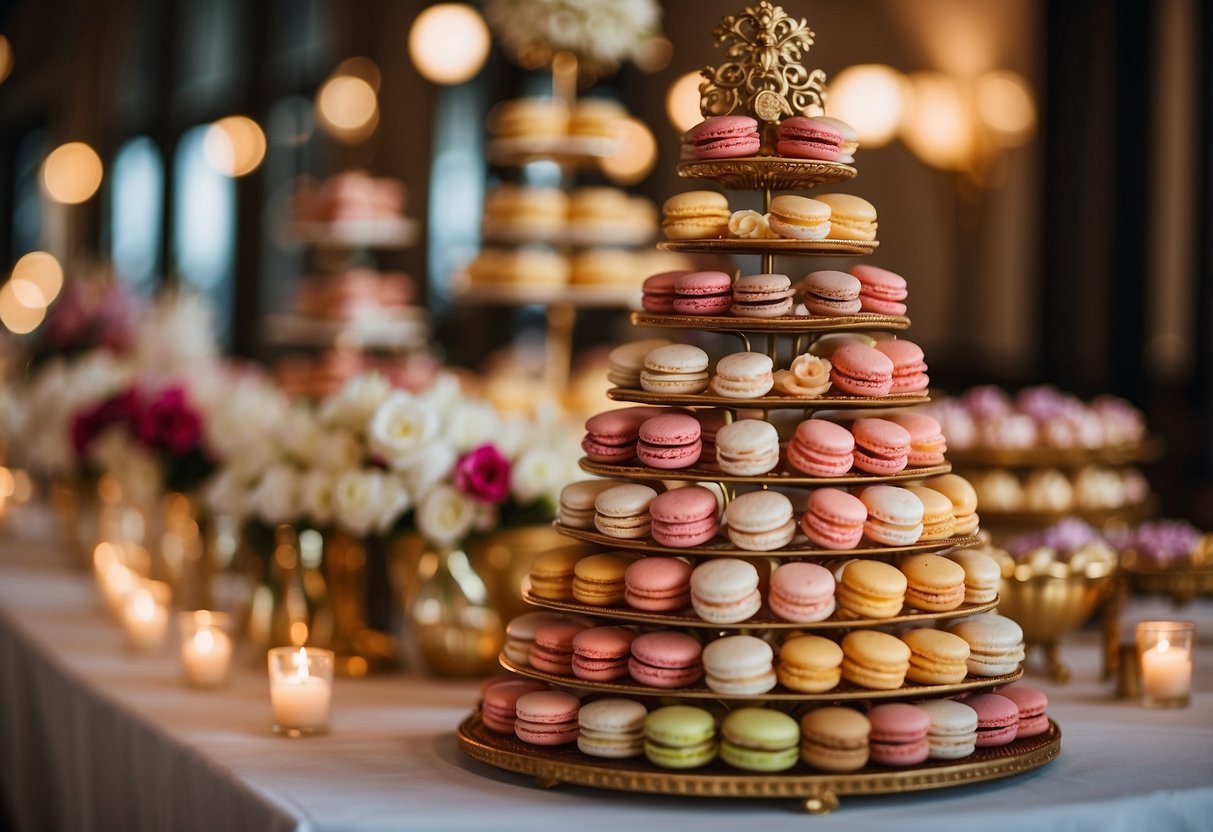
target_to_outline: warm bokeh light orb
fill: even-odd
[[[831,79],[826,110],[829,116],[841,119],[855,128],[861,148],[870,149],[886,145],[896,136],[903,112],[906,82],[903,76],[891,67],[878,64],[865,64],[848,67]]]
[[[378,121],[378,104],[375,90],[366,79],[350,75],[335,75],[323,84],[316,96],[316,111],[318,123],[329,133],[339,139],[349,142],[360,141],[370,135]]]
[[[21,257],[14,266],[11,275],[11,280],[18,298],[33,297],[26,286],[37,290],[43,306],[53,302],[62,288],[64,277],[63,269],[56,258],[46,251],[32,251]]]
[[[602,159],[600,165],[604,173],[617,184],[628,185],[640,182],[651,172],[656,162],[657,152],[657,141],[647,126],[636,118],[628,118],[621,121],[616,127],[618,147],[614,153]]]
[[[208,164],[217,171],[227,176],[238,177],[246,175],[256,169],[264,159],[266,151],[266,138],[264,132],[256,122],[246,116],[234,115],[217,120],[209,126],[204,136],[203,152]]]
[[[484,65],[490,49],[490,34],[484,19],[477,10],[463,3],[438,3],[423,10],[413,22],[408,35],[408,51],[414,65],[420,74],[433,83],[447,85],[463,83],[474,77]]]
[[[647,73],[659,72],[668,65],[673,55],[673,45],[670,40],[662,36],[654,36],[642,42],[633,52],[632,59],[638,68]]]
[[[918,158],[933,167],[945,170],[960,170],[965,168],[972,159],[973,145],[973,124],[958,82],[952,77],[937,73],[914,73],[909,79],[911,93],[905,111],[901,127],[902,140]]]
[[[1036,120],[1036,110],[1033,97],[1026,80],[1018,74],[1010,71],[994,71],[981,76],[977,81],[975,96],[977,118],[999,144],[1008,147],[1019,146],[1028,140],[1034,131]]]
[[[369,58],[362,56],[353,56],[344,60],[332,71],[331,76],[350,76],[363,79],[368,82],[374,91],[378,94],[381,84],[381,72],[377,64]]]
[[[671,85],[666,97],[666,109],[668,117],[677,130],[682,133],[699,123],[703,118],[700,108],[700,99],[699,86],[703,79],[699,71],[685,73]]]
[[[58,202],[68,204],[79,204],[93,196],[100,186],[103,175],[103,167],[100,157],[88,144],[81,142],[69,142],[56,148],[44,160],[41,171],[43,188],[49,197]]]
[[[13,66],[13,56],[10,41],[6,36],[0,35],[0,82],[4,81],[10,73]]]
[[[37,328],[43,321],[46,311],[45,304],[32,308],[24,305],[18,297],[11,281],[0,287],[0,322],[10,331],[16,334],[27,334]]]

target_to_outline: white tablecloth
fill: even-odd
[[[1097,633],[1078,633],[1064,651],[1076,679],[1065,687],[1034,679],[1051,697],[1050,713],[1063,730],[1061,757],[1042,769],[1011,779],[907,796],[850,798],[831,816],[805,818],[793,801],[717,800],[636,795],[564,786],[551,791],[537,790],[530,779],[471,762],[457,748],[453,730],[475,704],[477,684],[432,681],[403,675],[336,682],[331,734],[296,741],[275,736],[269,730],[268,684],[263,662],[240,666],[228,690],[205,692],[184,688],[173,657],[136,657],[124,651],[120,629],[106,617],[89,575],[69,570],[55,545],[0,540],[0,793],[18,830],[452,830],[617,829],[772,830],[1052,830],[1213,830],[1213,603],[1203,602],[1176,613],[1161,602],[1133,601],[1126,621],[1159,616],[1196,618],[1199,639],[1193,704],[1184,710],[1150,710],[1113,698],[1110,684],[1098,681]]]

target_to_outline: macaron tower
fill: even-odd
[[[501,657],[507,670],[580,696],[585,706],[623,697],[646,706],[641,756],[634,756],[639,722],[629,715],[609,768],[591,752],[496,741],[470,719],[469,753],[494,765],[551,779],[629,791],[740,796],[802,795],[810,809],[830,808],[840,795],[941,787],[1033,769],[1056,756],[1061,734],[1046,717],[1043,732],[1013,738],[1000,719],[970,728],[964,706],[922,709],[917,702],[949,702],[1005,687],[1022,676],[1022,631],[989,611],[998,603],[978,574],[944,555],[976,544],[977,510],[963,484],[944,478],[951,470],[934,420],[889,418],[929,401],[922,350],[901,337],[909,322],[900,306],[913,288],[887,269],[855,275],[828,269],[827,258],[871,255],[877,248],[875,216],[862,201],[832,197],[849,234],[726,237],[681,225],[658,247],[679,253],[758,255],[757,273],[740,279],[726,271],[686,273],[653,281],[631,322],[669,339],[640,358],[627,354],[639,383],[616,384],[607,394],[621,406],[667,409],[635,425],[636,410],[588,423],[583,471],[618,484],[603,491],[573,483],[555,529],[617,563],[621,550],[638,556],[623,569],[622,601],[595,604],[587,569],[541,558],[523,599],[547,611],[586,616],[599,629],[582,636],[539,630],[529,666]],[[772,87],[730,89],[731,113],[714,110],[727,76],[708,71],[703,89],[704,115],[750,118],[711,121],[687,134],[679,174],[723,189],[757,191],[770,221],[809,230],[818,220],[809,192],[818,186],[845,186],[857,169],[838,160],[850,131],[812,120],[813,93],[772,105]],[[810,357],[832,387],[801,392],[772,379]],[[594,749],[606,728],[596,706],[581,723]],[[751,9],[741,13],[763,38],[776,36]],[[755,72],[763,72],[756,49],[734,53]],[[575,575],[571,598],[548,572]],[[627,674],[600,682],[597,673],[615,674],[626,651]],[[1033,701],[1023,711],[1038,718],[1045,706]],[[556,671],[543,671],[549,641]],[[624,377],[622,356],[613,367],[615,378]],[[747,25],[722,40],[747,37]],[[784,12],[763,2],[778,21]],[[1003,711],[1020,713],[1008,698]]]

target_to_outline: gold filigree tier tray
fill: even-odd
[[[596,463],[583,457],[579,463],[583,471],[600,477],[639,480],[710,482],[764,485],[810,486],[827,486],[840,487],[919,480],[949,473],[952,466],[948,463],[932,466],[908,468],[894,475],[876,475],[859,472],[835,477],[814,477],[786,467],[761,475],[744,476],[724,473],[716,469],[698,466],[671,470],[653,468],[645,466]]]
[[[515,737],[488,731],[476,710],[460,724],[457,735],[459,746],[469,757],[497,768],[533,776],[540,787],[551,788],[563,783],[629,792],[702,797],[745,798],[783,798],[799,800],[808,813],[825,813],[837,808],[840,797],[908,793],[1011,777],[1041,767],[1059,756],[1061,732],[1052,721],[1047,732],[1036,737],[1019,739],[998,748],[982,748],[960,761],[940,761],[902,769],[871,766],[849,774],[826,774],[801,763],[789,771],[776,774],[758,774],[736,770],[719,761],[689,772],[659,768],[642,757],[620,760],[589,757],[572,746],[542,748],[524,743]]]
[[[453,296],[460,304],[486,306],[551,305],[561,304],[579,308],[625,309],[636,306],[639,300],[636,287],[590,286],[575,286],[561,285],[555,286],[491,283],[478,283],[467,281],[459,284]]]
[[[980,514],[983,522],[991,526],[1005,526],[1010,527],[1048,525],[1058,522],[1066,518],[1075,517],[1095,526],[1102,526],[1112,523],[1134,524],[1153,516],[1155,508],[1155,500],[1151,497],[1139,502],[1113,508],[1081,508],[1075,507],[1058,511],[1007,511],[1003,512],[992,509],[981,509]]]
[[[538,597],[531,593],[529,581],[524,581],[522,596],[526,603],[547,609],[599,618],[680,628],[701,628],[715,631],[738,630],[794,630],[817,631],[889,626],[965,617],[992,610],[998,605],[998,599],[984,604],[964,605],[947,613],[908,611],[889,619],[864,619],[842,620],[832,617],[823,621],[807,623],[794,623],[775,617],[765,605],[759,613],[745,622],[726,624],[713,623],[702,620],[689,609],[683,612],[665,613],[646,612],[628,607],[603,607],[584,604],[573,601],[560,601]]]
[[[733,333],[756,333],[798,335],[803,334],[822,334],[834,332],[895,331],[906,329],[910,324],[909,317],[865,313],[843,316],[784,316],[773,318],[750,318],[735,316],[694,316],[645,312],[632,312],[631,322],[633,326]]]
[[[790,409],[813,410],[905,407],[926,404],[930,401],[929,391],[914,393],[891,394],[883,397],[864,397],[841,394],[811,398],[782,395],[769,395],[748,399],[731,398],[707,392],[696,394],[679,394],[661,393],[632,388],[613,387],[606,394],[613,400],[654,405],[667,405],[689,407],[725,407],[735,409]]]
[[[949,450],[949,457],[958,468],[984,468],[988,467],[1026,469],[1035,468],[1070,468],[1091,465],[1111,466],[1150,463],[1162,458],[1163,444],[1159,437],[1151,436],[1140,441],[1096,448],[1065,448],[1037,447],[1022,449],[1008,449],[974,448]]]
[[[624,227],[573,228],[565,225],[546,230],[523,226],[503,225],[482,227],[482,239],[486,244],[527,245],[533,244],[558,246],[606,248],[621,247],[632,247],[650,244],[654,241],[654,232],[646,228],[634,230]]]
[[[816,240],[717,238],[718,239],[666,240],[657,243],[658,250],[682,253],[697,253],[743,255],[777,255],[843,257],[871,255],[879,246],[879,241],[829,240]]]
[[[875,546],[865,544],[853,549],[833,550],[818,548],[799,532],[789,545],[773,551],[759,552],[740,549],[723,537],[717,537],[703,545],[685,548],[663,546],[648,538],[628,540],[607,536],[595,530],[571,528],[557,521],[552,524],[559,533],[585,542],[597,544],[614,549],[624,549],[647,554],[665,554],[689,557],[714,557],[718,556],[750,558],[811,558],[831,559],[893,556],[937,552],[956,548],[973,547],[982,544],[977,536],[954,537],[921,542],[905,546]]]
[[[874,690],[860,687],[844,680],[835,689],[822,693],[801,693],[778,686],[769,693],[761,694],[736,695],[720,693],[702,685],[678,688],[659,688],[637,684],[630,681],[600,682],[548,673],[512,662],[502,653],[498,659],[503,668],[514,673],[563,687],[626,696],[689,699],[760,703],[801,702],[824,703],[878,700],[885,701],[916,700],[946,696],[1007,685],[1019,680],[1023,674],[1022,666],[1014,672],[994,677],[977,677],[970,675],[962,682],[944,685],[905,684],[894,690]]]
[[[491,163],[503,166],[517,166],[538,161],[552,161],[571,167],[597,167],[601,160],[608,157],[618,150],[618,142],[608,138],[555,136],[557,137],[518,137],[493,139],[486,147],[486,156]]]
[[[775,191],[806,190],[821,185],[848,181],[858,174],[854,167],[837,162],[770,156],[756,156],[727,159],[684,161],[677,166],[678,176],[685,178],[699,178],[713,180],[726,189],[752,191],[770,190]]]

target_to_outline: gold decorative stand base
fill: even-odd
[[[949,787],[1009,777],[1041,767],[1056,758],[1060,750],[1061,730],[1052,721],[1048,732],[996,748],[983,748],[961,761],[941,761],[899,770],[872,766],[849,774],[818,773],[801,763],[787,772],[778,774],[751,774],[734,769],[719,761],[691,772],[662,769],[641,758],[614,760],[590,757],[572,746],[545,748],[526,744],[515,738],[487,730],[476,710],[460,724],[457,735],[459,746],[469,757],[495,767],[533,776],[538,786],[547,789],[563,783],[622,791],[703,797],[788,798],[800,800],[808,813],[827,813],[838,807],[841,796],[896,794]]]

